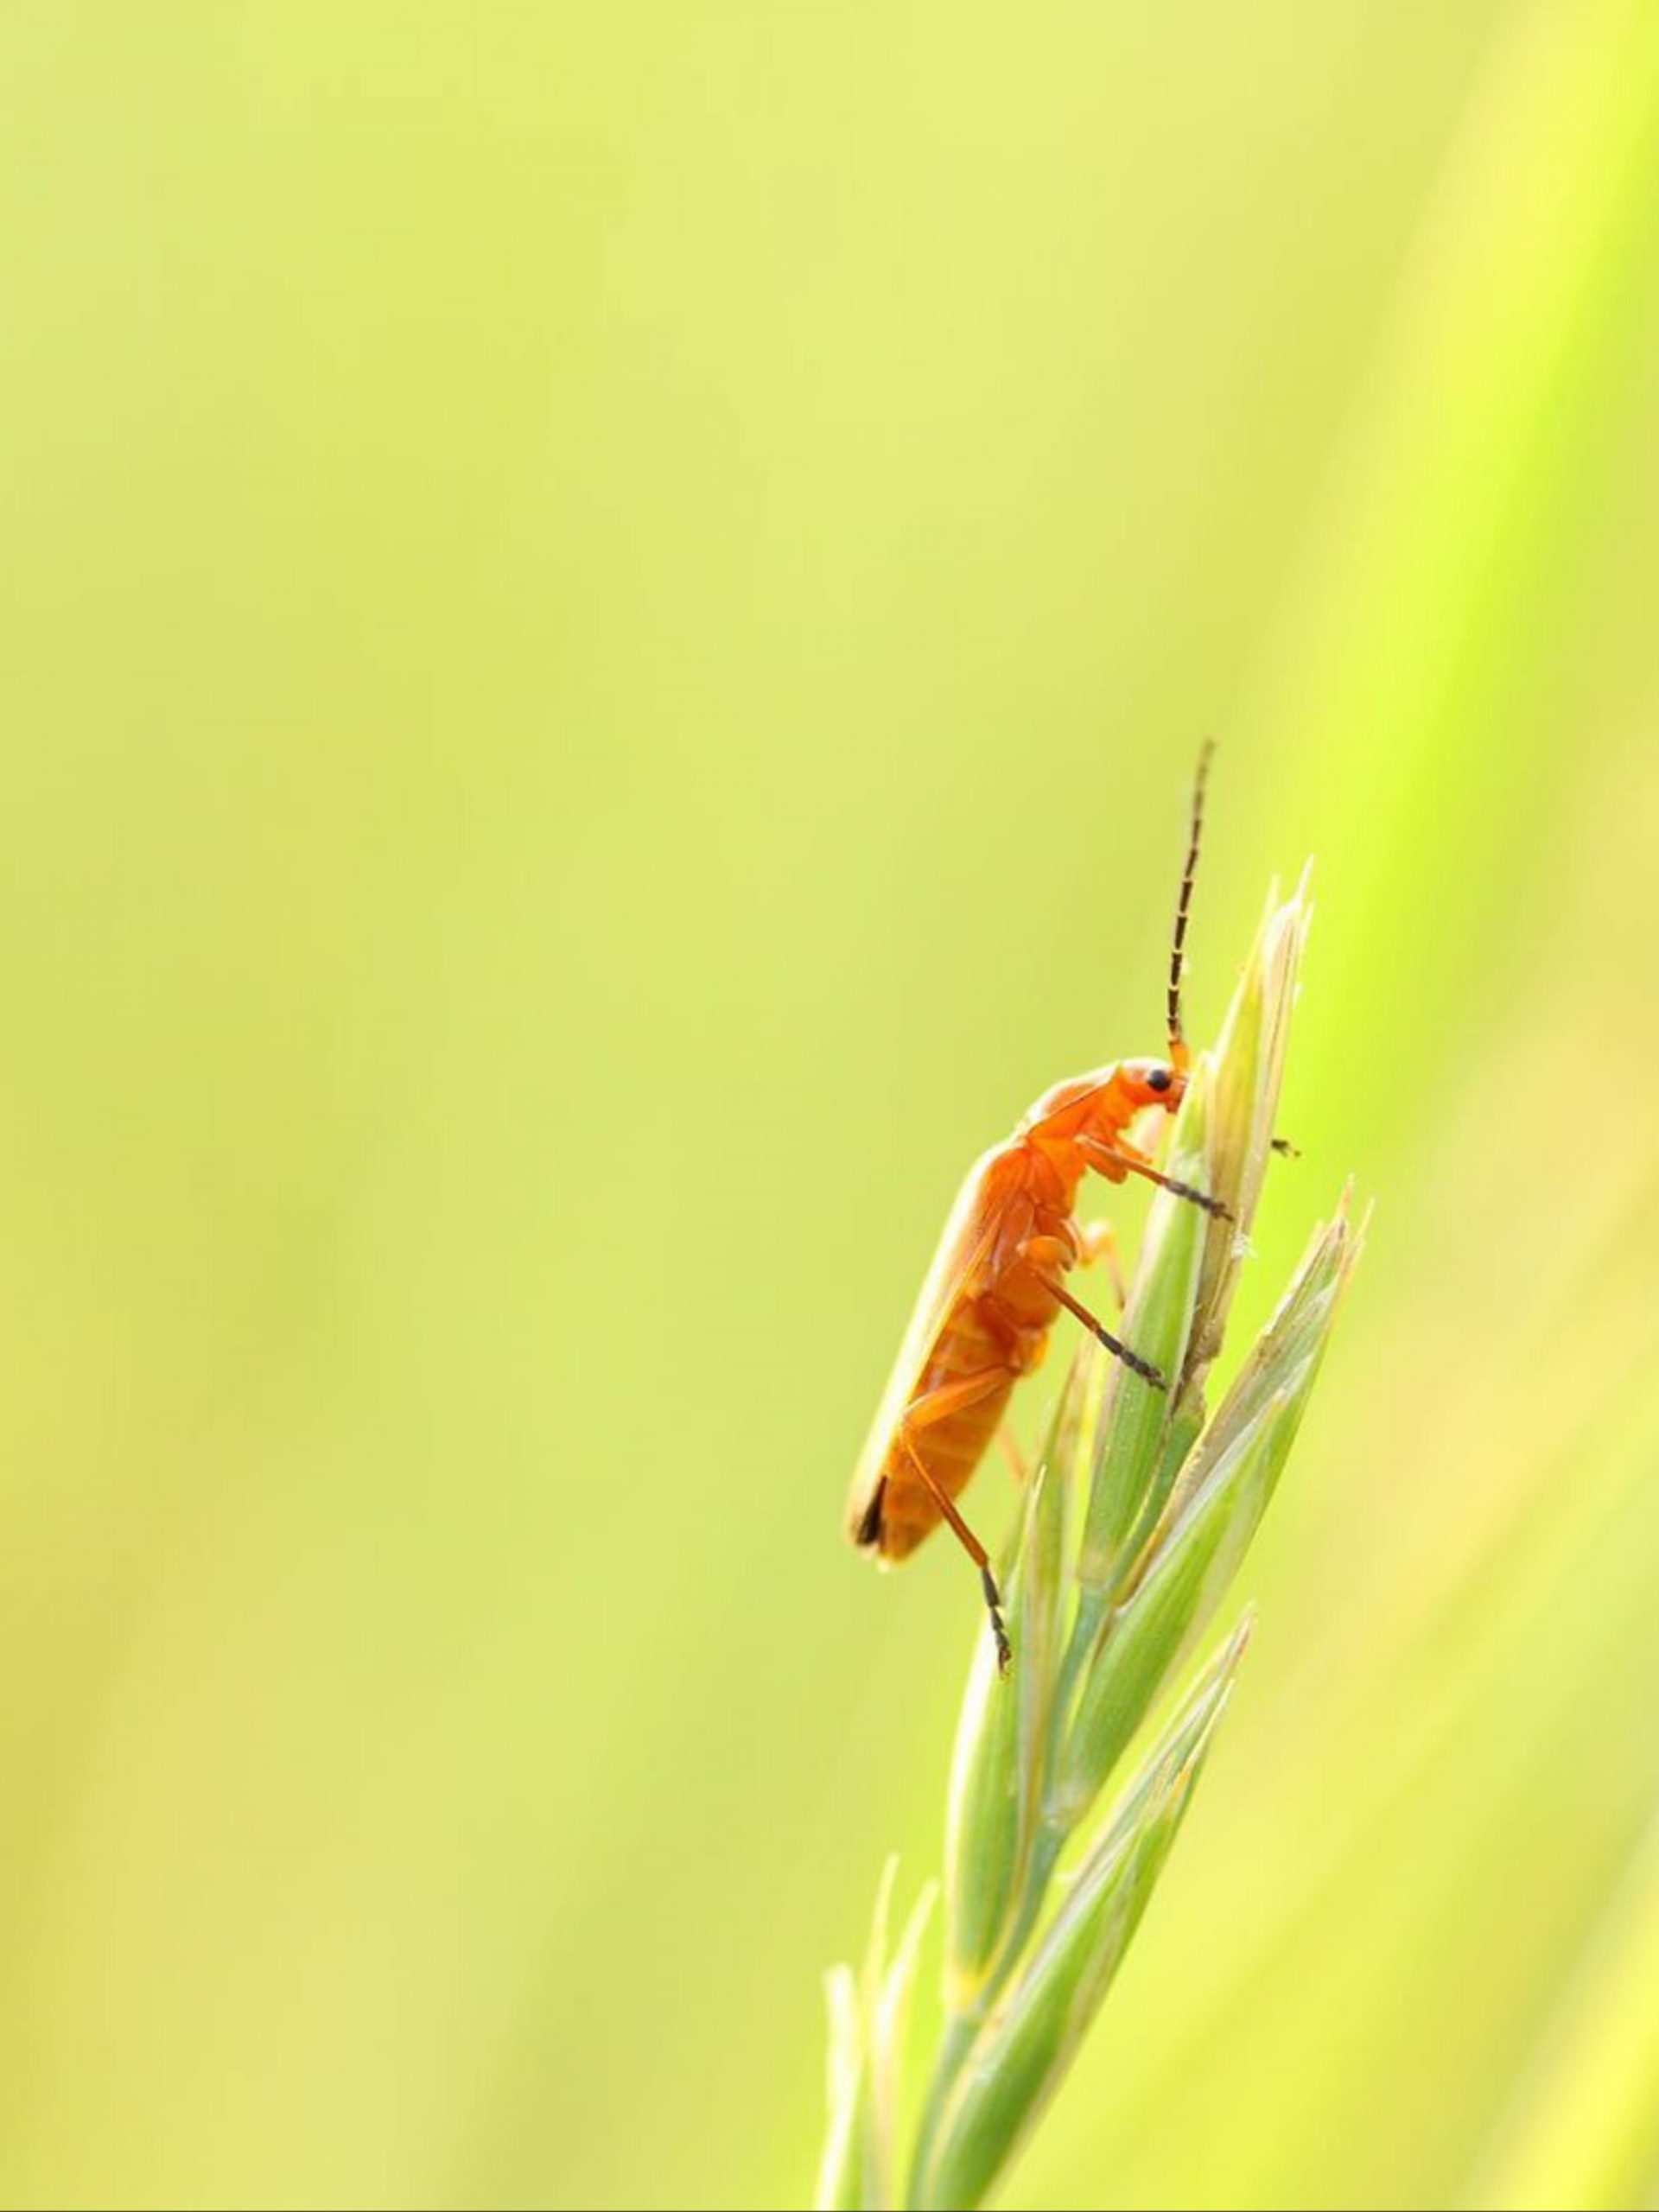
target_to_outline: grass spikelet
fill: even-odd
[[[1313,1236],[1273,1317],[1243,1359],[1212,1419],[1206,1396],[1267,1173],[1308,908],[1303,887],[1287,901],[1270,900],[1214,1052],[1199,1057],[1170,1138],[1168,1172],[1224,1198],[1232,1219],[1219,1221],[1165,1192],[1154,1199],[1123,1324],[1124,1338],[1173,1379],[1161,1393],[1086,1342],[1078,1351],[1023,1510],[1007,1584],[1014,1675],[999,1681],[988,1640],[978,1637],[953,1758],[944,1876],[944,2018],[913,2140],[903,2140],[900,2015],[916,1969],[920,1918],[887,1964],[887,1872],[862,1982],[844,1967],[831,1976],[831,2123],[818,2194],[821,2205],[974,2207],[986,2202],[1062,2082],[1148,1904],[1228,1702],[1249,1637],[1248,1618],[1235,1628],[1102,1816],[1095,1808],[1217,1609],[1274,1495],[1307,1402],[1362,1238],[1346,1197]]]

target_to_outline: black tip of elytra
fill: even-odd
[[[887,1481],[885,1475],[878,1483],[855,1531],[855,1541],[861,1548],[873,1548],[879,1544],[882,1532],[882,1521]]]

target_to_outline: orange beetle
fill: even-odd
[[[1066,1288],[1065,1275],[1109,1243],[1110,1231],[1085,1230],[1073,1217],[1078,1189],[1090,1169],[1118,1184],[1135,1173],[1224,1217],[1221,1201],[1166,1177],[1126,1135],[1136,1115],[1153,1106],[1174,1113],[1185,1092],[1189,1056],[1181,1026],[1180,988],[1185,932],[1199,844],[1210,747],[1201,757],[1192,798],[1189,844],[1177,903],[1167,991],[1167,1058],[1125,1060],[1057,1084],[1038,1099],[1009,1140],[982,1155],[969,1172],[949,1217],[855,1474],[847,1520],[852,1541],[887,1565],[904,1560],[944,1519],[978,1567],[1002,1671],[1011,1656],[988,1556],[955,1504],[997,1430],[1015,1382],[1041,1361],[1052,1323],[1064,1306],[1149,1388],[1166,1389],[1165,1377],[1117,1338]]]

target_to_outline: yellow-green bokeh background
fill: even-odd
[[[1307,1157],[1274,1177],[1247,1294],[1255,1313],[1351,1164],[1380,1203],[1371,1250],[1297,1459],[1245,1577],[1262,1627],[1193,1818],[1106,2017],[1014,2185],[1016,2205],[1637,2202],[1659,2182],[1659,1189],[1653,968],[1659,944],[1659,16],[1647,0],[1461,0],[1461,5],[623,5],[16,1],[0,24],[2,801],[0,804],[0,2197],[15,2202],[762,2205],[808,2188],[820,2115],[819,1968],[860,1942],[881,1853],[934,1865],[949,1728],[976,1619],[972,1586],[942,1546],[885,1580],[841,1543],[844,1478],[958,1172],[1053,1077],[1158,1041],[1160,970],[1185,781],[1202,733],[1223,738],[1195,925],[1194,1027],[1217,1014],[1269,875],[1316,852],[1319,908],[1284,1116]]]

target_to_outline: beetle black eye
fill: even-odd
[[[1156,1092],[1164,1092],[1169,1089],[1172,1078],[1171,1071],[1166,1067],[1159,1066],[1152,1070],[1147,1078],[1148,1088]]]

